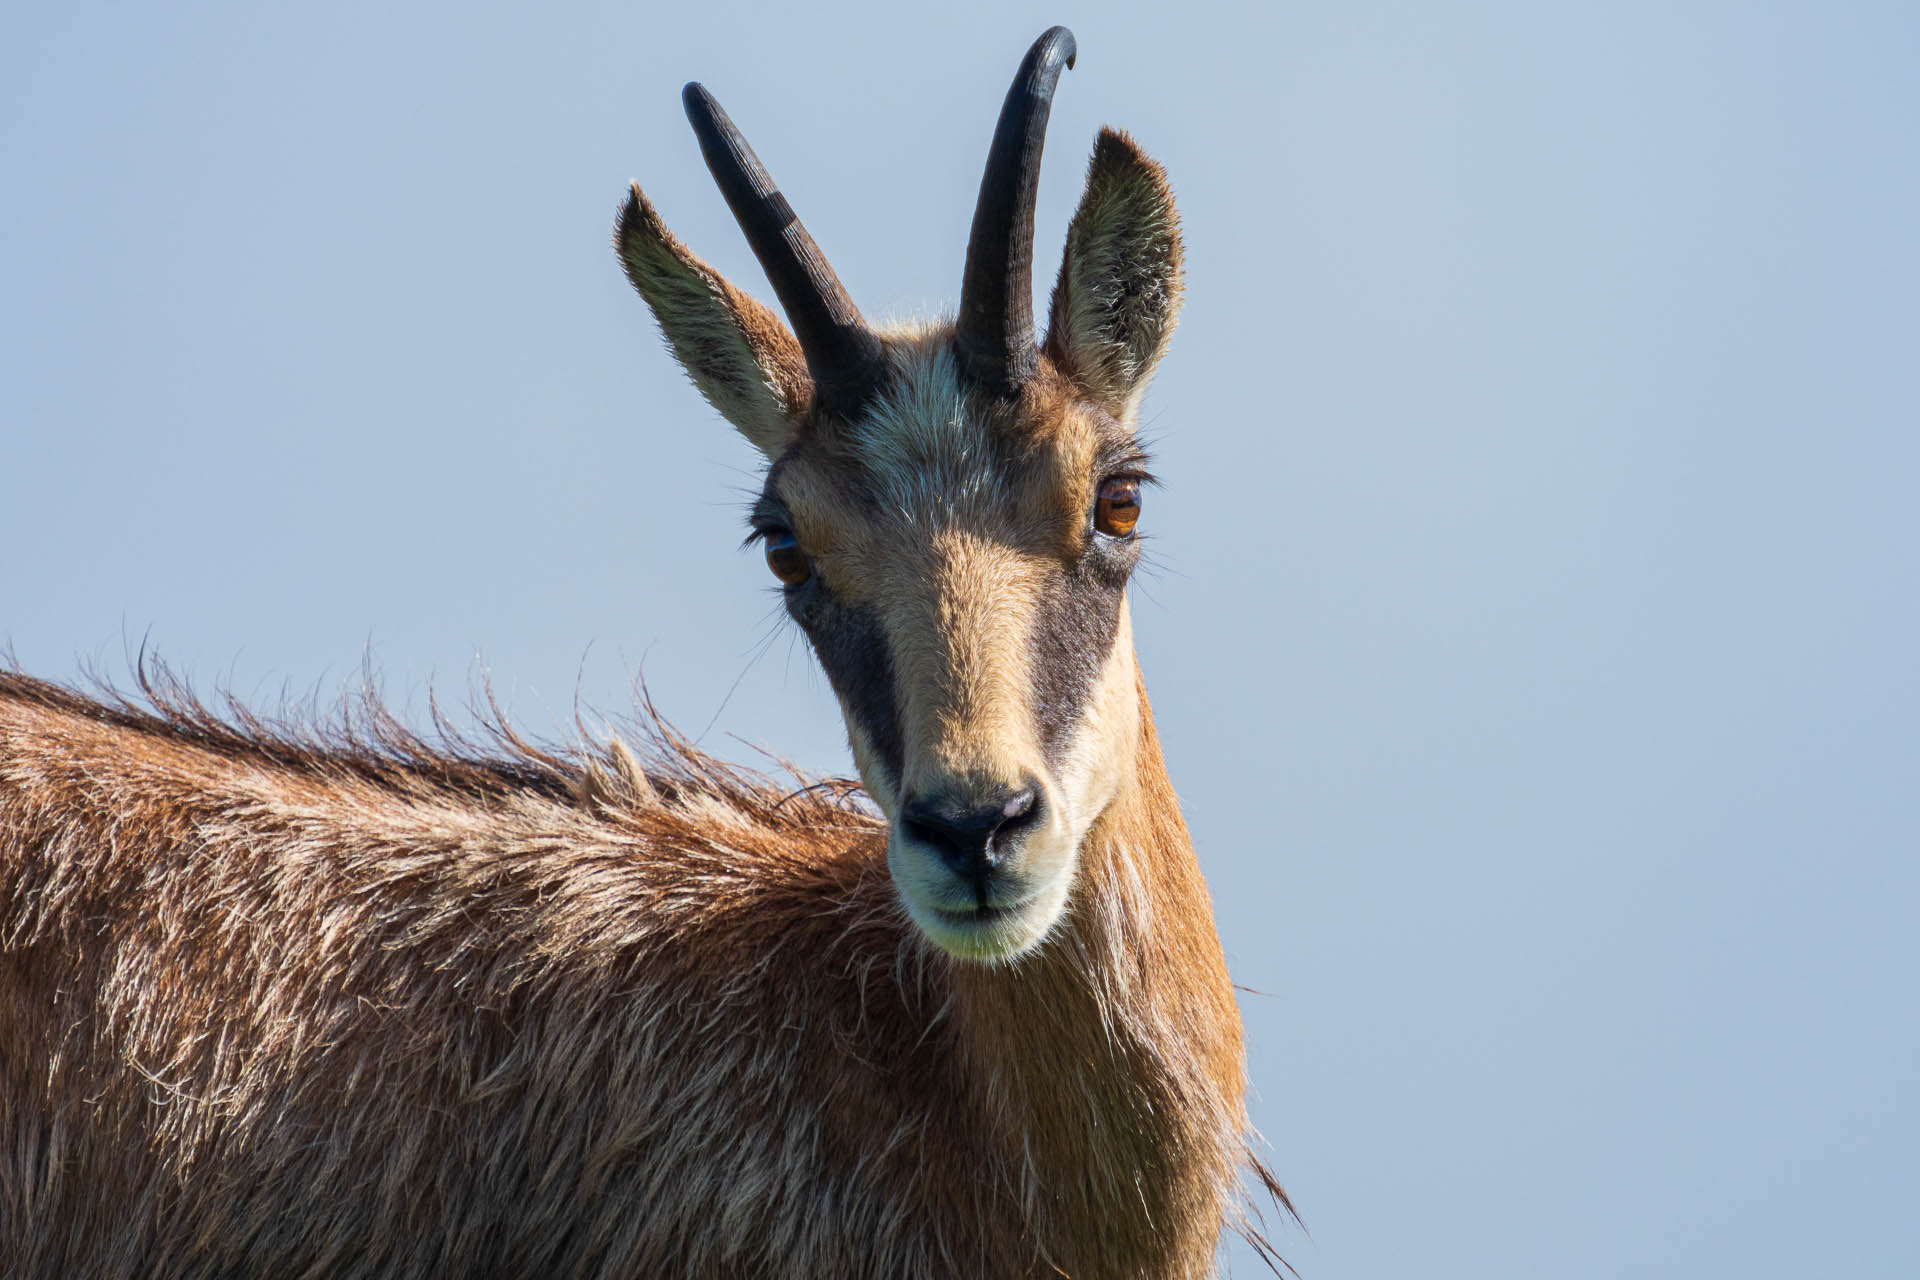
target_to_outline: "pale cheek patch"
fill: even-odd
[[[1113,644],[1087,699],[1076,726],[1069,732],[1055,777],[1055,788],[1072,828],[1076,845],[1114,798],[1133,768],[1140,731],[1140,706],[1137,668],[1131,638],[1130,613],[1123,601]]]
[[[890,817],[897,812],[899,805],[897,777],[889,767],[882,762],[870,739],[846,701],[842,699],[843,716],[847,725],[849,747],[865,790],[879,808]]]

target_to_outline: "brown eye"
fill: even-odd
[[[811,567],[792,532],[779,531],[767,534],[764,541],[767,564],[775,576],[787,586],[796,586],[806,581],[811,575]]]
[[[1102,533],[1116,537],[1125,537],[1133,532],[1140,515],[1140,482],[1137,478],[1124,477],[1105,480],[1099,489],[1094,518],[1095,527]]]

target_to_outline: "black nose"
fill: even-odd
[[[1038,822],[1041,808],[1036,787],[1026,786],[1018,789],[1006,788],[988,799],[970,795],[965,801],[941,797],[910,798],[902,808],[903,825],[909,835],[938,851],[944,864],[956,874],[971,881],[984,906],[988,878],[1001,861],[1017,846],[1021,834]]]

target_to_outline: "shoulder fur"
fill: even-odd
[[[763,773],[719,759],[697,747],[643,701],[621,735],[564,748],[538,744],[517,731],[490,697],[474,732],[461,732],[433,705],[431,732],[424,734],[405,726],[370,689],[343,700],[335,714],[262,716],[230,696],[215,710],[160,664],[143,660],[135,670],[137,692],[129,694],[104,685],[92,693],[0,668],[0,737],[77,734],[85,741],[116,747],[132,765],[151,753],[198,755],[208,767],[253,774],[263,781],[283,778],[379,789],[400,797],[499,804],[535,803],[574,808],[615,826],[682,821],[704,824],[718,811],[769,836],[815,838],[832,831],[854,841],[881,828],[856,781],[790,773],[788,786]]]

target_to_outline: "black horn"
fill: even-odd
[[[821,404],[842,412],[852,412],[876,385],[884,358],[881,344],[772,179],[717,101],[697,82],[686,85],[682,100],[710,171],[767,276],[801,346]]]
[[[1072,33],[1061,25],[1045,32],[1028,50],[1004,102],[982,180],[968,246],[955,336],[961,363],[976,382],[1009,394],[1037,367],[1032,307],[1033,224],[1040,162],[1053,94],[1062,69],[1072,67],[1077,50]]]

